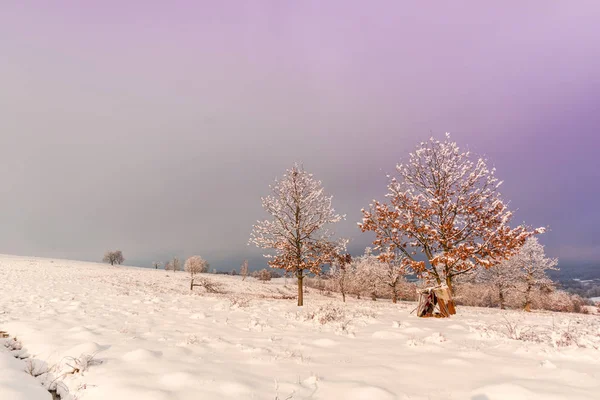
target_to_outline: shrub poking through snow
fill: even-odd
[[[204,288],[207,293],[211,293],[220,294],[224,293],[222,285],[206,277],[201,277],[192,279],[192,287],[199,287]]]
[[[256,279],[263,282],[270,281],[272,278],[271,272],[270,271],[266,269],[262,269],[256,273]]]
[[[13,351],[18,351],[23,349],[21,342],[15,337],[16,338],[13,338],[4,342],[4,345],[8,350]]]
[[[363,323],[375,316],[373,310],[369,309],[354,309],[350,310],[340,303],[329,303],[313,309],[295,313],[288,315],[292,318],[303,321],[311,321],[321,326],[326,325],[333,325],[337,334],[352,335],[350,328],[350,323]]]
[[[314,311],[307,314],[308,319],[317,321],[322,325],[333,322],[338,322],[342,321],[346,318],[346,314],[344,308],[340,306],[332,304],[329,304],[319,307]]]
[[[250,304],[250,299],[246,297],[240,296],[233,296],[229,298],[231,308],[245,308],[249,306]]]
[[[48,368],[46,363],[42,361],[30,358],[25,360],[25,369],[24,367],[25,372],[34,377],[37,377],[47,372]]]

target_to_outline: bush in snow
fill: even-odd
[[[121,265],[125,260],[123,255],[121,251],[119,250],[115,250],[117,251],[108,251],[104,254],[103,261],[103,262],[108,263],[112,265],[116,264]]]
[[[375,315],[374,311],[369,309],[348,309],[341,303],[334,304],[330,303],[318,307],[300,312],[287,314],[290,317],[302,321],[312,322],[319,326],[326,326],[331,327],[336,334],[354,336],[351,328],[355,324],[366,324],[368,319],[372,319]]]
[[[193,279],[193,287],[197,286],[205,289],[206,293],[224,293],[222,285],[206,277],[202,276],[203,277],[197,277]]]
[[[576,295],[573,295],[563,291],[556,290],[549,293],[544,290],[533,291],[531,298],[531,307],[534,309],[540,309],[552,311],[563,312],[586,313],[587,309],[584,299]]]
[[[323,276],[324,279],[315,278],[307,280],[307,286],[321,290],[325,294],[329,291],[341,293],[344,301],[346,294],[351,294],[360,299],[364,294],[374,300],[380,298],[395,300],[407,300],[412,301],[416,300],[416,293],[417,285],[407,282],[404,276],[404,270],[393,264],[383,263],[367,248],[364,255],[352,259],[348,257],[345,263],[334,262],[327,275]]]
[[[346,315],[344,308],[331,304],[320,307],[311,314],[309,314],[311,319],[317,320],[320,324],[325,324],[338,321],[341,321],[345,319]]]
[[[501,307],[503,303],[505,308],[514,309],[523,309],[523,294],[526,289],[525,283],[521,282],[516,284],[514,289],[504,292],[504,297],[501,301],[497,286],[487,282],[472,282],[458,282],[455,286],[455,300],[457,304],[476,307]],[[529,295],[531,303],[530,309],[535,310],[544,310],[560,312],[567,312],[584,313],[588,310],[585,304],[585,300],[576,295],[572,295],[562,290],[555,290],[539,289],[533,288]]]
[[[194,284],[194,279],[197,274],[208,272],[209,266],[208,262],[199,256],[193,256],[186,259],[184,267],[185,271],[189,273],[191,278],[190,285],[190,290],[193,290],[193,287],[197,285]]]
[[[250,304],[250,299],[246,297],[240,296],[233,296],[229,298],[231,308],[244,308],[249,306]]]
[[[3,342],[4,347],[11,351],[18,351],[23,349],[22,344],[17,338],[13,338]]]
[[[455,294],[454,299],[456,304],[474,307],[495,307],[499,305],[496,289],[492,284],[485,283],[457,282],[455,286]],[[507,304],[505,300],[503,304]]]
[[[255,274],[255,278],[263,282],[270,281],[272,277],[270,271],[266,269],[262,269],[262,270],[256,272]]]
[[[37,377],[47,372],[48,370],[48,365],[43,361],[35,359],[30,358],[25,360],[25,372],[34,377]]]

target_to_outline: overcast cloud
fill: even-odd
[[[552,228],[541,240],[549,253],[565,262],[600,261],[599,163],[600,89],[600,2],[512,1],[495,3],[468,1],[419,5],[395,1],[211,2],[157,2],[153,7],[142,1],[43,2],[3,0],[0,9],[0,253],[99,260],[106,249],[120,248],[132,263],[142,265],[173,256],[203,255],[217,268],[238,267],[242,259],[250,258],[254,268],[265,264],[260,250],[246,246],[253,221],[263,217],[260,201],[272,180],[297,160],[324,182],[337,210],[349,216],[336,230],[353,239],[352,252],[360,252],[369,241],[355,228],[363,206],[385,194],[385,176],[420,140],[449,131],[461,145],[489,158],[504,181],[503,192],[517,211],[516,221]]]

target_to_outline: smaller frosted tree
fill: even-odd
[[[346,295],[350,288],[352,281],[353,276],[352,259],[350,254],[339,254],[334,260],[331,265],[330,271],[330,278],[334,281],[337,288],[342,295],[343,302],[347,301],[346,300]]]
[[[261,199],[265,211],[270,215],[271,219],[259,221],[255,224],[249,241],[260,248],[273,250],[275,254],[266,254],[270,266],[292,272],[296,275],[298,284],[298,306],[303,306],[303,279],[307,272],[316,274],[320,273],[323,265],[330,263],[335,254],[341,253],[340,248],[345,248],[346,241],[333,242],[332,235],[327,226],[340,221],[345,217],[336,213],[332,206],[332,197],[325,195],[322,184],[300,166],[296,164],[279,180],[271,187],[272,194]]]
[[[398,297],[398,290],[399,286],[403,281],[406,274],[406,266],[402,261],[402,257],[398,255],[390,255],[383,254],[378,258],[382,261],[378,266],[375,264],[377,269],[373,272],[375,277],[392,292],[392,303],[397,303]]]
[[[152,265],[155,269],[159,269],[160,266],[161,268],[162,264],[163,263],[156,261],[155,262],[154,261]]]
[[[371,253],[371,249],[367,248],[362,256],[355,258],[352,263],[353,273],[353,280],[352,285],[357,296],[359,298],[362,293],[367,292],[370,296],[372,300],[376,300],[381,280],[380,275],[382,267],[382,264],[376,256]]]
[[[240,275],[242,276],[242,280],[244,280],[247,278],[248,274],[248,260],[244,260],[240,268]]]
[[[557,270],[558,261],[555,257],[553,259],[545,257],[544,246],[540,244],[537,238],[530,237],[516,255],[509,260],[520,272],[520,279],[523,283],[524,304],[523,306],[526,311],[530,311],[531,307],[532,293],[533,289],[544,290],[550,290],[553,286],[553,282],[547,275],[547,271],[552,270]]]
[[[512,259],[502,261],[500,264],[496,264],[487,269],[480,269],[475,277],[475,282],[480,283],[489,283],[495,288],[498,294],[499,304],[501,309],[505,309],[507,295],[516,289],[520,279],[521,279],[521,272],[512,260]]]
[[[196,275],[202,273],[206,273],[209,268],[209,263],[200,256],[193,256],[186,259],[184,267],[186,272],[190,273],[191,279],[190,286],[190,290],[193,290],[193,287],[197,285],[194,284],[194,279]]]
[[[175,257],[165,265],[165,270],[170,270],[174,272],[182,270],[181,269],[181,263],[178,257]]]
[[[125,260],[123,255],[121,251],[119,250],[115,250],[117,251],[110,251],[106,252],[103,258],[103,262],[108,263],[112,265],[116,264],[121,265]]]

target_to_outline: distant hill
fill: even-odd
[[[558,285],[562,289],[585,298],[595,298],[600,296],[600,264],[592,263],[583,263],[581,264],[573,264],[559,265],[561,271],[550,271],[549,275]]]
[[[600,280],[600,263],[572,263],[566,264],[560,263],[559,265],[560,271],[550,271],[549,275],[553,280],[561,282],[574,279],[585,280]]]

